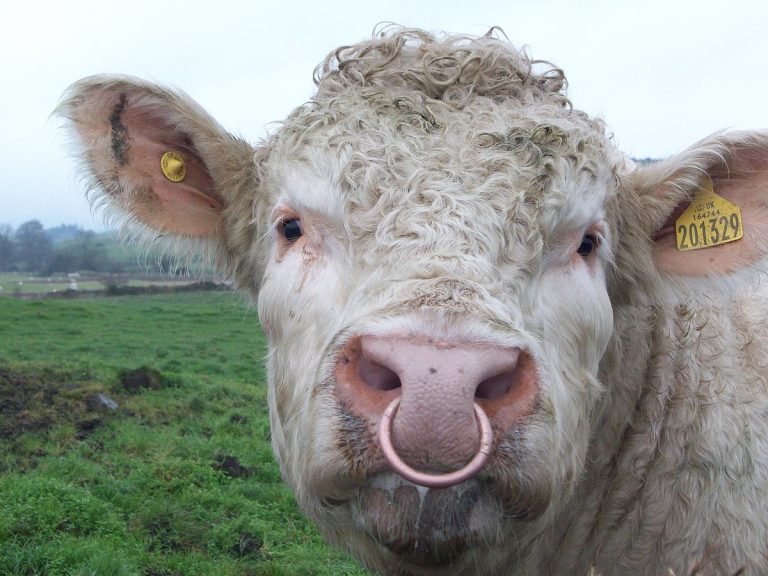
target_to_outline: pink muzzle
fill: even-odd
[[[535,363],[528,352],[519,348],[459,339],[438,340],[422,335],[391,334],[384,336],[363,334],[352,338],[338,351],[335,369],[335,395],[342,409],[366,423],[372,435],[371,473],[387,468],[415,484],[431,488],[444,488],[464,482],[476,476],[491,459],[495,433],[503,435],[533,409],[538,388]]]

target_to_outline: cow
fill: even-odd
[[[253,145],[227,132],[187,95],[140,79],[120,76],[90,76],[69,87],[57,110],[72,131],[91,199],[127,230],[177,254],[205,256],[242,291],[251,296],[268,341],[267,371],[273,448],[282,473],[302,509],[328,541],[349,551],[375,573],[401,575],[664,574],[668,573],[768,574],[768,312],[765,276],[768,245],[768,131],[719,132],[664,160],[641,165],[619,151],[603,122],[572,106],[562,70],[531,58],[494,32],[480,37],[442,35],[400,27],[332,52],[315,71],[316,93],[264,140]]]

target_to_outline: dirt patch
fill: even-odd
[[[25,433],[45,431],[62,424],[71,424],[75,427],[77,439],[82,440],[99,428],[119,409],[118,403],[110,397],[104,385],[90,380],[87,374],[75,374],[59,372],[51,369],[19,370],[0,366],[0,439],[14,439]]]
[[[0,439],[14,439],[23,433],[45,431],[64,423],[72,423],[75,427],[79,437],[84,438],[103,424],[105,420],[103,415],[94,413],[94,405],[90,398],[97,394],[106,395],[101,392],[102,386],[89,380],[87,375],[77,375],[61,373],[50,370],[21,371],[0,367]]]
[[[246,478],[252,476],[254,472],[253,469],[243,466],[235,456],[226,455],[224,456],[218,456],[213,465],[214,469],[222,472],[227,476],[233,478]]]
[[[248,416],[244,416],[239,414],[234,414],[229,418],[230,423],[237,424],[244,424],[242,425],[248,424],[249,420]]]
[[[77,439],[82,440],[88,437],[93,432],[104,424],[104,419],[100,417],[91,417],[79,421],[75,424],[77,432],[76,437]]]
[[[141,367],[136,369],[122,372],[119,377],[120,387],[129,394],[139,394],[146,390],[158,390],[177,386],[177,382],[172,379],[168,378],[158,371],[152,368],[145,367]]]

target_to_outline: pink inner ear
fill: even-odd
[[[677,207],[655,239],[653,256],[659,270],[667,274],[696,277],[726,275],[747,267],[765,257],[768,250],[768,172],[762,171],[729,180],[715,180],[715,193],[737,205],[741,210],[743,225],[743,239],[718,246],[691,251],[679,251],[676,246],[676,240],[674,232],[674,221],[688,206],[687,202]]]
[[[113,128],[113,151],[116,146],[114,125],[118,124],[124,132],[125,143],[123,165],[115,153],[120,175],[134,192],[129,199],[129,207],[140,220],[162,232],[191,236],[206,236],[215,233],[221,220],[224,203],[216,193],[213,181],[209,171],[189,137],[168,121],[162,109],[132,104],[130,97],[125,109],[118,117],[116,109],[111,119]],[[181,182],[173,182],[163,174],[161,163],[162,155],[170,150],[182,156],[186,169],[186,175]]]

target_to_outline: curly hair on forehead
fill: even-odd
[[[389,25],[375,30],[371,40],[335,50],[316,68],[314,78],[318,88],[315,101],[331,98],[349,88],[379,88],[385,91],[404,90],[422,92],[425,97],[440,100],[459,108],[476,96],[491,97],[500,101],[516,100],[523,104],[544,102],[570,108],[570,103],[566,95],[567,81],[562,70],[545,61],[531,59],[524,50],[519,50],[512,46],[499,28],[492,28],[482,37],[460,35],[439,37],[426,31]]]

